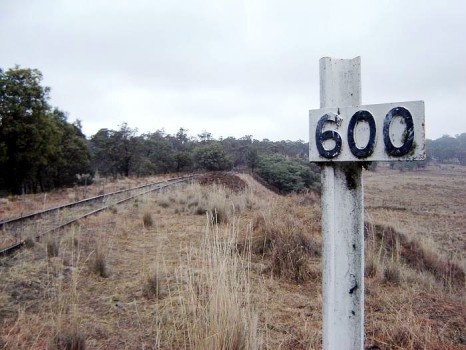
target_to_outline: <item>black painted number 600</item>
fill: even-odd
[[[391,156],[396,157],[400,157],[407,154],[411,150],[414,140],[414,125],[411,113],[405,107],[395,107],[388,112],[384,120],[383,129],[383,138],[385,146],[385,151]],[[369,111],[362,110],[356,112],[350,119],[347,133],[348,145],[351,152],[354,156],[360,159],[369,157],[374,151],[376,140],[376,124],[373,116]],[[337,131],[333,130],[322,131],[325,124],[330,122],[336,124],[337,129],[342,122],[339,116],[332,113],[328,113],[321,117],[317,124],[315,137],[317,149],[321,157],[332,159],[336,157],[341,153],[342,145],[342,140],[340,135]],[[390,136],[390,125],[395,117],[401,117],[404,121],[406,128],[403,137],[403,143],[400,147],[396,147],[392,142]],[[356,144],[354,137],[355,126],[360,122],[367,122],[369,129],[369,139],[365,147],[359,148]],[[323,143],[328,140],[332,140],[336,143],[333,148],[329,150],[324,148]]]

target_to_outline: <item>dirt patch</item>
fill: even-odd
[[[202,185],[209,185],[216,184],[227,188],[235,192],[239,192],[245,189],[247,186],[246,182],[240,178],[236,175],[230,173],[220,172],[212,172],[201,175],[198,179],[198,182]]]

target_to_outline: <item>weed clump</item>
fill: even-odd
[[[384,267],[383,274],[383,282],[387,284],[398,285],[399,285],[402,279],[401,275],[400,266],[400,265],[394,262],[390,262]]]
[[[143,223],[144,227],[149,228],[147,227],[152,227],[154,223],[153,220],[151,213],[147,212],[143,214]]]
[[[59,252],[59,245],[56,239],[49,239],[47,242],[46,247],[47,251],[47,255],[49,258],[58,256]]]
[[[364,276],[368,278],[373,278],[377,275],[378,269],[378,263],[372,258],[367,258],[365,264],[364,269]]]
[[[75,330],[73,331],[64,331],[63,333],[55,335],[55,336],[52,340],[52,345],[55,349],[60,350],[86,350],[86,343],[85,338],[82,334]]]
[[[197,206],[194,212],[194,214],[199,215],[205,215],[206,211],[203,207]]]
[[[208,211],[209,218],[211,223],[216,225],[219,224],[223,224],[228,223],[229,219],[229,216],[225,207],[213,207],[212,209]]]
[[[286,208],[280,205],[275,205],[267,212],[262,215],[256,217],[253,222],[253,235],[251,244],[253,252],[262,256],[270,259],[270,269],[274,274],[284,278],[293,280],[299,283],[310,279],[314,274],[310,266],[310,258],[320,256],[321,252],[320,244],[315,239],[310,230],[312,229],[304,220],[295,216],[290,208]],[[239,243],[239,248],[241,251],[243,243]]]
[[[93,261],[93,265],[92,267],[95,274],[101,277],[106,278],[110,276],[108,269],[107,260],[106,256],[102,250],[102,249],[98,247],[95,252],[95,256]]]
[[[24,243],[25,247],[30,248],[34,247],[35,245],[35,239],[31,237],[29,237],[25,239]]]
[[[148,276],[145,284],[143,287],[143,295],[148,299],[156,298],[158,299],[162,298],[165,294],[162,284],[160,276],[160,274],[156,272],[154,272]]]
[[[168,200],[164,199],[163,199],[159,201],[158,204],[159,206],[163,208],[167,208],[170,207],[170,202]]]

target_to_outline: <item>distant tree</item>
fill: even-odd
[[[211,133],[204,130],[201,134],[198,134],[198,138],[199,138],[201,144],[205,144],[210,142],[213,141],[213,138]]]
[[[137,171],[141,145],[140,140],[136,137],[137,129],[130,128],[127,123],[123,123],[118,130],[100,129],[96,134],[91,137],[90,143],[90,147],[93,159],[92,163],[94,169],[98,171],[103,175],[110,175],[114,177],[118,175],[127,176],[131,174],[136,174]]]
[[[114,138],[114,131],[105,128],[100,130],[90,138],[90,146],[92,157],[92,168],[100,173],[100,175],[117,177],[119,173],[119,160],[120,154]]]
[[[147,151],[147,155],[149,159],[153,164],[156,173],[167,173],[172,172],[176,170],[175,147],[171,141],[171,138],[167,137],[162,137],[156,134],[149,134],[146,139],[146,143],[145,147]]]
[[[188,130],[183,128],[180,128],[176,134],[175,137],[175,145],[174,143],[175,148],[179,151],[183,151],[187,149],[190,140],[188,134],[187,135]]]
[[[190,169],[192,165],[193,162],[191,154],[188,152],[177,152],[175,156],[176,166],[176,171],[178,172]]]
[[[231,169],[232,165],[232,160],[228,157],[220,143],[217,142],[209,144],[200,146],[194,150],[194,159],[197,167],[201,169],[209,170],[210,171],[227,170]]]
[[[119,172],[125,176],[129,176],[133,169],[133,166],[136,160],[137,154],[138,143],[136,137],[137,129],[133,129],[129,127],[127,123],[123,123],[118,131],[114,132],[113,136],[115,142],[115,146],[119,154],[119,158],[118,167]]]
[[[65,113],[56,108],[52,111],[52,116],[55,122],[59,126],[60,134],[59,142],[60,146],[55,156],[57,161],[51,163],[48,168],[49,173],[54,167],[56,171],[54,178],[54,187],[66,186],[74,183],[78,180],[77,176],[87,174],[93,176],[93,172],[91,169],[90,158],[90,154],[85,136],[81,129],[81,123],[78,121],[72,124],[69,124]],[[86,182],[89,184],[90,177]]]
[[[426,157],[427,161],[437,161],[443,163],[459,163],[465,165],[466,163],[466,133],[462,133],[457,135],[454,137],[448,135],[444,135],[436,140],[426,140]]]
[[[259,161],[259,155],[257,150],[258,149],[253,146],[249,146],[247,152],[247,164],[251,171],[254,171],[258,165]]]

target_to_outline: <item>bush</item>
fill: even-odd
[[[257,167],[256,174],[269,185],[276,189],[281,193],[301,192],[305,189],[312,189],[316,190],[320,188],[319,177],[319,172],[318,168],[303,161],[287,159],[283,156],[278,154],[260,157]]]
[[[230,170],[232,167],[232,163],[231,159],[227,156],[221,144],[217,143],[213,143],[201,146],[194,150],[194,156],[195,162],[197,168],[213,171]]]

